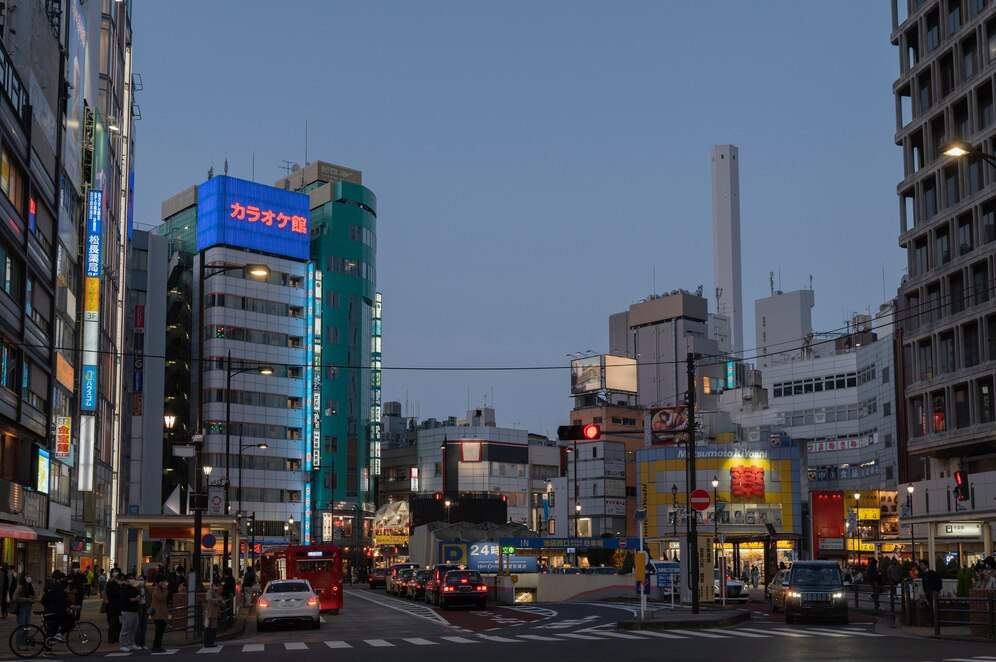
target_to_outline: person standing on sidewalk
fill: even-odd
[[[95,578],[97,588],[98,596],[103,597],[107,582],[107,576],[104,570],[101,568],[99,568]]]
[[[10,589],[14,581],[14,577],[7,564],[3,563],[0,567],[0,618],[6,619],[8,616],[10,601]]]
[[[169,614],[169,597],[168,582],[165,576],[160,576],[152,589],[150,596],[150,605],[149,614],[154,621],[155,635],[152,652],[163,652],[162,639],[168,624]]]
[[[119,642],[121,627],[120,615],[121,611],[122,585],[118,573],[112,572],[110,577],[106,582],[103,594],[103,604],[107,615],[108,625],[108,643],[115,644]]]
[[[139,591],[139,598],[137,614],[137,626],[134,641],[138,648],[145,649],[146,635],[148,623],[148,611],[147,599],[148,593],[144,577],[140,575],[133,579],[133,586]]]
[[[206,593],[204,605],[204,633],[203,646],[206,648],[215,646],[215,641],[220,613],[222,600],[219,590],[221,584],[216,580],[210,587]]]
[[[877,559],[873,558],[869,561],[864,577],[866,583],[869,585],[876,615],[879,611],[880,607],[881,575],[879,571]]]
[[[32,578],[25,573],[22,573],[18,580],[17,586],[13,595],[13,602],[16,612],[18,626],[27,625],[31,623],[32,605],[36,598],[36,594],[32,582]],[[17,645],[24,646],[24,632],[22,629],[19,634]]]
[[[129,575],[121,585],[118,593],[119,597],[120,619],[120,651],[128,652],[142,648],[135,644],[135,638],[138,622],[138,613],[140,597],[139,589],[135,585],[134,577]]]

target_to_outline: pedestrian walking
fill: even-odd
[[[60,641],[64,640],[62,635],[68,618],[68,608],[70,604],[70,600],[66,593],[63,581],[63,573],[56,570],[47,582],[41,602],[44,613],[43,619],[47,635],[55,638]]]
[[[146,636],[148,624],[148,609],[147,600],[148,596],[146,584],[144,577],[139,576],[134,578],[134,585],[139,592],[139,597],[137,615],[137,623],[134,641],[137,647],[141,649],[145,649]]]
[[[880,608],[881,575],[878,566],[878,561],[873,557],[869,562],[864,575],[865,583],[869,584],[875,612],[878,613]]]
[[[36,598],[36,594],[32,582],[32,578],[23,572],[18,581],[14,592],[12,601],[16,612],[18,626],[28,625],[31,621],[32,609],[33,604]],[[18,638],[16,642],[18,646],[24,646],[24,631],[20,629]]]
[[[114,570],[106,582],[103,594],[103,608],[106,613],[108,622],[108,643],[115,644],[119,642],[121,627],[121,623],[120,618],[122,601],[122,583],[118,574]]]
[[[15,577],[7,564],[3,563],[0,567],[0,618],[6,619],[8,615],[10,603],[10,590],[15,581]]]
[[[227,566],[224,570],[224,578],[222,584],[222,598],[224,602],[222,613],[225,621],[234,620],[234,602],[236,594],[236,582],[234,578],[232,569]]]
[[[87,568],[85,575],[86,591],[86,595],[89,596],[93,594],[95,576],[93,570],[92,566]]]
[[[251,604],[251,598],[256,579],[255,575],[255,571],[251,564],[246,567],[242,580],[243,601],[246,605]]]
[[[153,619],[155,633],[152,651],[157,652],[163,652],[162,644],[163,636],[167,627],[169,618],[169,584],[164,575],[158,578],[150,593],[149,616]]]
[[[205,598],[204,609],[204,632],[203,647],[214,647],[218,625],[222,600],[220,593],[220,584],[216,582],[209,587]]]
[[[943,583],[936,571],[930,568],[926,561],[921,561],[920,565],[921,569],[920,575],[922,579],[922,587],[927,605],[927,610],[930,614],[932,623],[936,615],[933,610],[935,596],[939,596]]]
[[[103,596],[106,586],[107,580],[107,576],[103,568],[99,568],[96,574],[95,578],[98,596],[104,597]]]
[[[119,591],[120,619],[120,651],[125,652],[143,648],[136,644],[135,639],[138,623],[138,613],[140,597],[140,592],[136,585],[134,576],[128,575],[121,584]]]
[[[753,588],[758,588],[760,573],[757,565],[752,565],[750,572],[750,578],[751,584]]]

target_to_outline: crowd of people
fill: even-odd
[[[100,612],[107,615],[107,643],[118,644],[122,652],[148,650],[147,637],[150,621],[153,627],[152,652],[162,652],[164,636],[172,617],[185,622],[188,615],[187,571],[181,566],[150,570],[144,575],[134,571],[125,574],[116,566],[107,573],[102,569],[82,571],[75,563],[68,575],[59,570],[54,571],[40,590],[26,572],[19,575],[3,563],[0,567],[0,618],[5,618],[13,611],[19,626],[29,624],[37,602],[41,604],[46,634],[61,642],[79,617],[84,598],[96,594],[100,600]],[[213,646],[219,624],[232,617],[237,583],[231,569],[216,568],[211,572],[201,614],[205,646]],[[243,586],[255,586],[255,572],[250,569],[243,578]],[[23,639],[16,644],[24,645]]]

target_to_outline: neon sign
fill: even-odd
[[[259,222],[267,226],[273,226],[276,219],[277,229],[284,229],[289,222],[291,226],[290,231],[302,234],[307,234],[307,218],[299,215],[289,216],[282,212],[275,212],[271,209],[262,210],[258,207],[253,205],[244,205],[237,201],[231,203],[229,216],[238,220],[244,220],[250,223]]]
[[[304,488],[304,507],[303,530],[303,545],[311,545],[311,521],[312,517],[311,496],[311,482],[306,482]]]
[[[312,469],[318,469],[321,465],[321,419],[322,405],[321,401],[322,371],[322,354],[321,350],[322,336],[321,332],[322,320],[321,304],[322,300],[322,272],[314,268],[313,264],[309,267],[313,275],[313,294],[309,302],[309,310],[313,310],[310,334],[312,338],[312,379],[310,383],[312,390]]]

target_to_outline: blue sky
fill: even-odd
[[[753,346],[753,300],[768,293],[768,271],[779,273],[785,291],[815,283],[817,327],[835,329],[850,312],[876,308],[897,286],[905,264],[898,243],[896,185],[901,173],[891,90],[899,59],[889,41],[890,11],[888,2],[499,2],[172,1],[135,3],[135,70],[143,76],[136,150],[136,221],[156,225],[161,201],[230,161],[231,175],[249,177],[254,152],[256,180],[270,183],[282,175],[281,160],[304,162],[304,121],[310,123],[308,156],[360,169],[379,200],[378,286],[384,294],[384,362],[386,366],[566,365],[565,353],[607,347],[607,317],[650,293],[653,269],[658,292],[680,287],[713,292],[709,160],[711,144],[732,143],[740,146],[745,324],[748,345]],[[493,395],[500,423],[552,434],[571,409],[568,372],[385,372],[384,398],[417,402],[422,417],[455,415]]]

